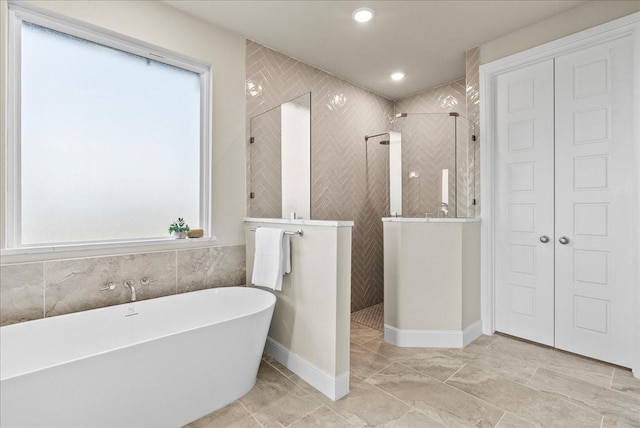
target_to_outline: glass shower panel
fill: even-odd
[[[475,214],[473,209],[474,177],[473,170],[475,163],[468,120],[460,115],[446,113],[407,113],[405,117],[398,118],[396,127],[402,134],[403,205],[403,217],[471,217]]]
[[[389,147],[390,136],[387,134],[379,137],[375,137],[364,143],[366,163],[363,192],[361,196],[364,197],[364,208],[363,213],[367,213],[376,212],[375,216],[367,215],[367,218],[376,219],[390,215]]]
[[[281,110],[279,106],[273,109],[252,118],[250,122],[251,132],[249,177],[250,188],[249,211],[249,217],[268,218],[282,218],[282,179],[281,156]]]
[[[310,93],[306,93],[290,101],[275,107],[250,119],[250,131],[248,176],[250,192],[248,208],[249,216],[263,218],[289,218],[293,213],[298,218],[310,218],[311,166],[311,104]]]
[[[405,117],[398,119],[399,128],[403,137],[402,141],[403,147],[402,153],[404,178],[403,201],[403,217],[447,216],[455,210],[455,198],[451,199],[448,195],[455,195],[455,153],[454,146],[456,128],[454,118],[446,114],[414,114],[410,113]]]
[[[463,116],[455,117],[456,121],[456,176],[455,180],[456,198],[456,212],[455,217],[462,218],[474,217],[475,215],[475,155],[473,136],[474,132],[473,124]]]

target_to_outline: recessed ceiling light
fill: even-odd
[[[395,72],[390,75],[390,76],[392,80],[398,81],[402,80],[405,76],[405,73],[403,72]]]
[[[362,23],[364,23],[370,21],[374,16],[374,12],[373,10],[369,8],[364,7],[358,9],[353,12],[352,17],[355,21]]]

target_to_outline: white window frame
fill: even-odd
[[[6,147],[5,240],[0,251],[0,256],[7,256],[98,249],[131,251],[131,247],[156,247],[147,249],[171,248],[175,245],[186,246],[202,246],[216,239],[210,233],[211,146],[210,137],[210,64],[205,63],[135,39],[79,21],[57,15],[33,6],[10,1],[8,7],[7,67],[7,130]],[[21,30],[23,21],[31,23],[116,49],[200,74],[200,194],[199,199],[200,223],[198,227],[205,230],[205,237],[197,240],[177,240],[172,238],[113,240],[92,242],[51,244],[36,246],[21,244],[21,126],[21,96],[20,92],[21,64]]]

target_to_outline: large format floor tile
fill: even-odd
[[[408,405],[390,396],[381,390],[367,383],[361,382],[351,382],[350,389],[350,393],[345,397],[335,402],[328,402],[327,405],[339,414],[357,426],[377,426],[386,424],[397,420],[403,417],[410,408]]]
[[[214,428],[218,427],[241,428],[245,428],[262,427],[257,421],[242,404],[237,401],[221,409],[187,425],[186,428]]]
[[[522,360],[530,361],[554,371],[582,379],[597,385],[605,387],[609,387],[614,368],[608,364],[581,357],[544,346],[518,340],[508,337],[502,336],[498,336],[496,340],[488,347],[493,353]]]
[[[366,381],[370,383],[426,414],[432,419],[446,426],[465,426],[488,427],[495,426],[502,416],[504,411],[488,403],[447,385],[435,379],[404,366],[399,363],[395,363]]]
[[[427,358],[409,358],[409,357],[395,360],[404,366],[405,366],[427,375],[440,381],[445,381],[463,367],[466,363],[460,360],[443,355],[434,353]]]
[[[548,427],[590,427],[599,428],[603,417],[594,411],[588,410],[564,400],[559,400],[551,395],[540,392],[514,382],[488,371],[483,370],[467,365],[445,383],[476,397],[480,398],[515,415],[520,416],[541,426]]]
[[[640,381],[632,376],[631,371],[617,368],[616,367],[613,377],[611,385],[611,389],[618,391],[640,398]]]
[[[310,394],[290,380],[285,377],[278,371],[267,363],[263,361],[256,384],[250,392],[239,400],[262,426],[276,427],[287,426],[321,407],[322,403]]]
[[[396,428],[465,427],[531,428],[535,427],[598,428],[640,428],[640,380],[634,378],[630,371],[546,347],[499,335],[481,337],[464,349],[399,348],[385,342],[380,331],[352,322],[351,369],[350,394],[340,400],[332,401],[269,356],[264,356],[255,388],[239,400],[190,424],[189,428],[324,427],[392,427]]]
[[[499,422],[497,426],[499,428],[535,428],[538,426],[533,423],[517,417],[509,413],[507,411]]]
[[[368,327],[355,321],[351,321],[351,336],[350,338],[352,343],[361,344],[365,343],[373,339],[378,338],[382,338],[383,334],[382,332]]]
[[[350,374],[359,378],[364,379],[374,374],[391,364],[391,361],[385,357],[371,352],[357,344],[352,343],[350,353]]]
[[[488,348],[472,345],[462,349],[452,349],[442,350],[443,354],[455,359],[461,360],[478,368],[491,371],[517,383],[526,384],[539,366],[537,362],[517,357],[510,356],[501,352],[497,352],[490,347]]]
[[[332,410],[325,406],[323,406],[289,426],[297,428],[320,427],[348,428],[358,426],[353,424]]]
[[[544,368],[539,368],[527,386],[531,388],[557,396],[587,409],[592,409],[603,415],[631,425],[638,422],[640,415],[640,397],[635,397],[610,389],[597,386],[585,381]]]

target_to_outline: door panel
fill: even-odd
[[[632,39],[625,38],[556,58],[556,93],[555,97],[556,147],[555,167],[556,265],[555,279],[556,321],[556,347],[628,367],[632,365],[633,321],[632,206],[632,165],[633,123],[632,110],[633,64]],[[562,245],[558,240],[563,235],[570,240]]]
[[[496,140],[497,154],[495,178],[496,182],[496,298],[495,323],[498,331],[549,345],[554,344],[554,283],[553,160],[554,154],[553,59],[500,75],[497,79],[497,129]],[[542,235],[549,236],[549,242],[544,243],[539,240]]]

